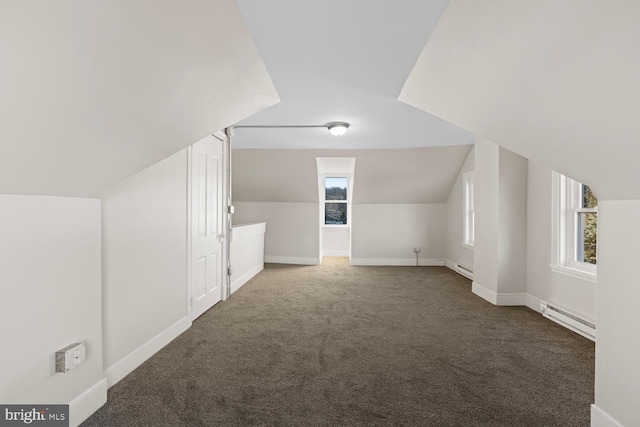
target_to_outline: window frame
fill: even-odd
[[[347,206],[347,224],[326,224],[324,219],[322,219],[322,228],[349,228],[351,223],[351,178],[349,174],[339,173],[326,173],[322,174],[323,192],[324,196],[322,202],[322,212],[323,218],[326,218],[326,203],[345,203]],[[347,196],[346,200],[326,200],[326,178],[345,178],[347,181]]]
[[[580,213],[598,213],[598,208],[581,208],[582,184],[557,172],[553,171],[552,176],[552,259],[551,268],[554,272],[595,283],[597,279],[597,265],[577,260],[578,248],[578,218]]]
[[[463,174],[463,236],[462,247],[469,249],[474,249],[475,235],[475,202],[474,198],[475,184],[475,171],[471,171]]]

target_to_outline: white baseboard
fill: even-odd
[[[591,427],[625,427],[617,421],[612,417],[593,403],[591,406]]]
[[[497,293],[481,285],[474,281],[472,284],[472,292],[480,297],[493,304],[497,306]]]
[[[112,366],[104,372],[108,382],[108,388],[114,385],[138,367],[165,346],[185,331],[191,326],[192,322],[185,317],[154,337]]]
[[[350,251],[323,251],[323,256],[330,257],[350,257]]]
[[[235,292],[252,278],[264,269],[264,264],[260,263],[234,281],[231,285],[231,295]]]
[[[526,293],[497,293],[497,304],[495,305],[502,306],[525,306],[526,302]]]
[[[541,301],[542,300],[538,298],[529,294],[526,294],[525,301],[525,305],[529,308],[539,313],[541,313],[540,305]]]
[[[416,258],[351,258],[351,265],[360,266],[416,266]],[[419,266],[445,266],[445,259],[419,259]]]
[[[472,292],[491,303],[498,306],[524,306],[526,301],[526,293],[497,293],[481,285],[474,281],[472,284]]]
[[[287,264],[306,265],[320,265],[320,258],[308,257],[299,257],[277,256],[264,256],[264,262],[269,263]]]
[[[102,406],[107,402],[107,379],[105,378],[95,384],[69,403],[69,427],[75,427],[79,425]]]

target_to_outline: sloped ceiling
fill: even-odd
[[[627,0],[581,0],[516,2],[505,0],[451,0],[422,52],[401,93],[400,100],[424,110],[531,159],[544,163],[550,167],[588,184],[601,199],[640,199],[638,164],[640,157],[640,47],[640,2]]]
[[[445,203],[460,170],[471,148],[467,146],[432,147],[399,149],[347,150],[284,150],[280,149],[266,150],[246,149],[233,151],[233,202],[318,202],[318,187],[316,165],[316,157],[352,157],[356,158],[353,194],[353,203],[385,204],[390,203]]]
[[[323,129],[237,129],[234,140],[235,148],[335,149],[397,148],[473,144],[473,135],[445,121],[398,101],[400,91],[446,4],[446,0],[334,0],[312,1],[286,0],[237,0],[269,72],[282,99],[281,103],[244,120],[238,125],[322,125],[334,121],[347,121],[352,125],[346,135],[336,138]]]
[[[59,0],[55,1],[6,0],[0,3],[0,193],[98,197],[104,189],[212,133],[279,101],[277,94],[234,0],[150,1],[111,0],[106,1]]]

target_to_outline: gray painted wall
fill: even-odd
[[[412,149],[365,150],[233,150],[233,197],[235,202],[318,202],[316,163],[316,157],[356,157],[354,203],[445,203],[458,173],[472,146],[463,146],[418,148]]]
[[[527,175],[528,163],[527,159],[504,148],[500,147],[499,152],[499,178],[498,225],[498,289],[500,293],[524,293],[526,286],[526,263],[527,197]]]
[[[444,259],[445,244],[446,204],[440,204],[358,204],[353,207],[352,252],[352,258],[356,264],[361,259],[385,259],[396,260],[399,264],[403,262],[412,266],[415,258],[412,247],[421,247],[423,251],[418,255],[422,259]]]
[[[318,228],[319,214],[318,203],[270,202],[234,202],[235,212],[233,216],[233,224],[240,224],[254,222],[267,222],[265,238],[265,257],[280,257],[309,259],[311,263],[319,259],[319,237]],[[317,184],[313,189],[317,195]]]
[[[640,289],[637,278],[638,259],[640,259],[640,250],[637,243],[640,239],[640,229],[637,224],[640,213],[640,201],[599,201],[598,226],[598,267],[596,377],[595,387],[597,420],[603,419],[602,412],[613,415],[622,426],[629,427],[640,425],[640,406],[637,399],[640,394],[640,365],[637,360],[640,349],[640,323],[638,319],[638,301],[640,301]],[[595,427],[608,425],[593,423]]]
[[[236,213],[233,219],[234,223],[267,221],[266,256],[293,257],[319,259],[318,202],[316,157],[356,157],[353,195],[352,240],[352,258],[362,259],[381,258],[413,260],[413,246],[422,246],[421,258],[445,258],[445,234],[446,226],[445,205],[460,169],[471,150],[471,146],[387,150],[233,150],[233,196]]]
[[[474,266],[474,281],[494,292],[498,292],[498,262],[497,258],[498,250],[498,212],[499,190],[499,147],[491,142],[481,138],[476,138],[475,149],[475,192],[474,196],[475,206],[475,223]]]
[[[187,316],[187,150],[183,150],[110,188],[103,197],[102,207],[103,257],[103,300],[104,366],[106,371],[132,354],[136,350]]]
[[[527,191],[527,160],[522,157],[491,142],[478,137],[476,141],[475,158],[475,215],[474,282],[496,294],[524,294],[526,283],[525,279],[526,263],[526,213]]]
[[[0,401],[4,403],[53,403],[68,404],[103,380],[101,310],[100,201],[96,199],[67,198],[61,197],[0,195],[0,267],[2,286],[0,334],[3,341],[3,350],[0,354]],[[75,342],[85,342],[87,353],[85,364],[67,373],[54,373],[55,352]],[[106,401],[106,382],[101,391],[102,397],[94,402],[97,406],[87,408],[90,414]],[[71,412],[72,421],[79,422],[76,418],[73,406]],[[87,400],[95,400],[90,392]]]

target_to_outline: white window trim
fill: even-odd
[[[323,198],[322,203],[322,228],[345,229],[349,229],[351,225],[351,197],[352,179],[351,174],[347,173],[326,173],[322,175],[322,187],[324,191],[326,183],[326,178],[347,178],[347,201],[335,200],[327,200]],[[347,203],[347,224],[324,224],[325,203]]]
[[[552,271],[589,282],[596,283],[597,279],[597,266],[588,263],[576,261],[576,254],[577,228],[575,212],[597,212],[597,209],[578,209],[579,199],[577,187],[581,184],[557,172],[552,171],[552,255],[550,267]]]
[[[475,223],[475,211],[474,207],[475,203],[474,199],[475,177],[474,171],[463,173],[463,238],[462,247],[469,249],[474,249]]]

